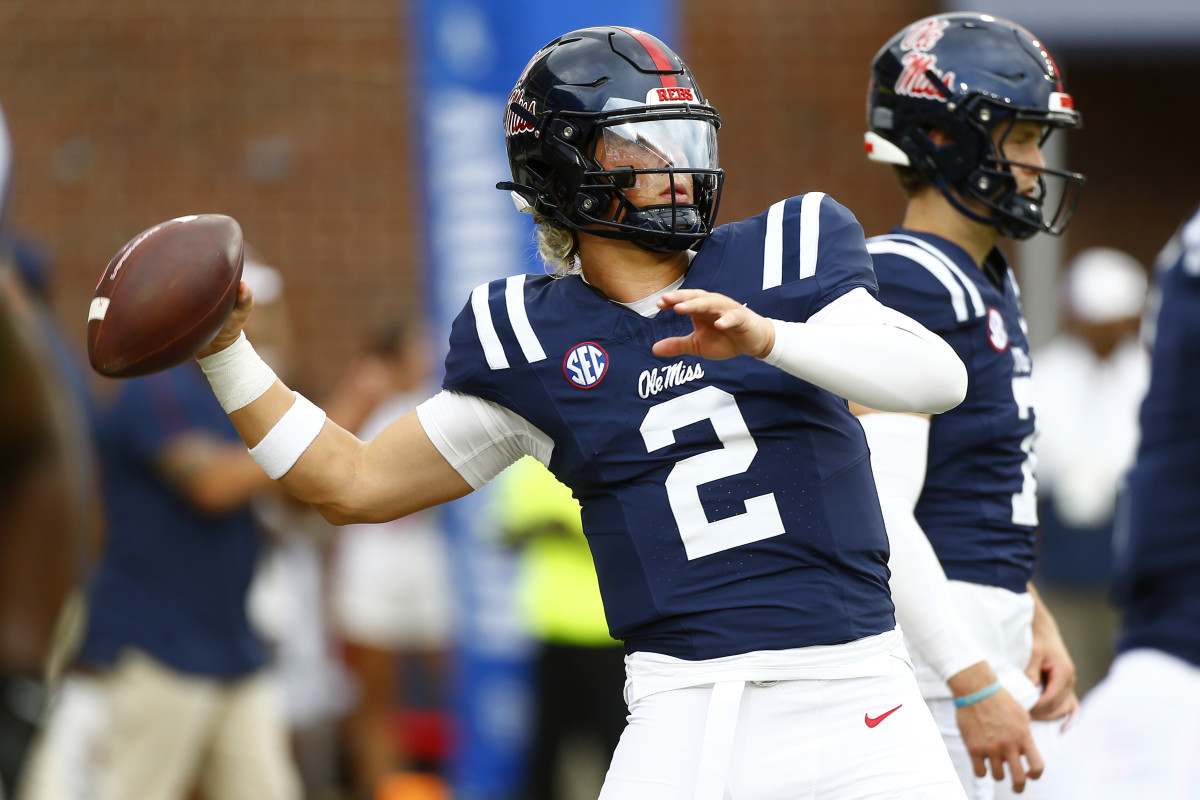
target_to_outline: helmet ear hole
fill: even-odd
[[[552,171],[549,165],[543,161],[535,159],[531,159],[525,162],[525,168],[528,172],[539,184],[543,184],[548,181]]]
[[[916,168],[928,178],[933,178],[941,171],[936,156],[937,146],[924,129],[919,129],[903,139],[901,149],[909,155],[912,166]]]

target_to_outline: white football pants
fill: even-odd
[[[766,683],[733,681],[650,694],[631,705],[628,725],[613,758],[599,800],[858,800],[877,799],[963,800],[965,795],[908,664],[898,659],[893,675],[832,680],[795,680]]]

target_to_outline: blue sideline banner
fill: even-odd
[[[509,92],[531,55],[555,37],[576,28],[610,24],[641,28],[673,44],[676,32],[675,0],[610,0],[602,5],[550,0],[417,0],[410,6],[412,29],[401,38],[411,44],[418,85],[413,116],[419,126],[429,323],[443,355],[450,327],[476,285],[501,277],[542,269],[533,244],[530,216],[517,213],[507,192],[495,189],[496,182],[510,179],[501,123]],[[453,694],[457,730],[450,778],[456,800],[507,800],[519,796],[530,722],[530,646],[514,613],[513,582],[516,557],[497,543],[497,532],[489,522],[487,487],[447,507],[447,519],[458,594],[457,665]]]

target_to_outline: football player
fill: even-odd
[[[1040,232],[1060,234],[1072,216],[1083,176],[1048,168],[1040,148],[1055,129],[1080,127],[1080,120],[1051,55],[1029,32],[1007,20],[978,13],[949,13],[918,20],[891,38],[872,59],[866,150],[871,160],[893,165],[908,201],[903,222],[890,233],[867,240],[879,283],[879,300],[943,336],[968,366],[970,388],[963,404],[940,416],[885,414],[854,404],[866,432],[892,549],[892,586],[899,621],[909,643],[921,686],[970,798],[1007,796],[1006,767],[1015,793],[1040,774],[1067,716],[1075,709],[1074,668],[1054,621],[1032,589],[1036,517],[1034,440],[1036,424],[1030,389],[1032,366],[1015,278],[997,244],[1002,237],[1021,240]],[[1029,795],[1053,796],[1045,779]]]
[[[1145,797],[1179,800],[1195,797],[1200,783],[1200,761],[1193,757],[1200,741],[1200,606],[1200,491],[1200,422],[1196,366],[1200,361],[1200,210],[1180,230],[1159,256],[1157,280],[1144,330],[1151,347],[1151,381],[1140,414],[1141,439],[1136,463],[1129,475],[1127,508],[1117,529],[1116,597],[1123,614],[1123,630],[1118,642],[1118,654],[1106,678],[1085,699],[1077,728],[1068,739],[1068,768],[1072,783],[1062,797],[1100,800]]]
[[[277,381],[239,332],[253,299],[243,290],[232,318],[201,359],[216,393],[260,463],[289,490],[337,523],[384,521],[467,494],[527,453],[545,464],[578,498],[612,635],[625,641],[630,719],[604,782],[604,800],[747,797],[961,798],[963,794],[913,676],[895,623],[888,585],[887,542],[864,436],[843,398],[894,411],[941,412],[959,403],[966,391],[964,366],[944,341],[879,302],[861,228],[848,210],[820,192],[779,201],[757,217],[713,228],[724,177],[717,160],[718,116],[679,57],[655,37],[630,28],[602,27],[569,32],[536,52],[512,91],[503,123],[513,181],[501,184],[539,223],[539,247],[556,274],[517,275],[478,286],[452,327],[443,391],[365,443],[325,420],[324,413]]]

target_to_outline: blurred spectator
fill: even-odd
[[[378,797],[385,780],[402,772],[440,773],[448,736],[445,726],[445,682],[452,621],[452,596],[445,536],[440,524],[441,510],[434,509],[382,524],[345,526],[338,531],[332,570],[332,607],[345,658],[355,683],[355,701],[344,722],[344,745],[354,799],[369,800]],[[340,383],[342,396],[325,405],[331,417],[363,438],[370,438],[429,396],[430,371],[428,345],[416,324],[389,327],[347,371]],[[381,385],[386,396],[361,424],[348,424],[355,395],[363,408],[372,403]],[[431,783],[428,779],[400,781],[387,780],[392,795]]]
[[[1065,328],[1034,356],[1035,407],[1039,418],[1038,461],[1040,535],[1037,585],[1047,605],[1056,617],[1078,672],[1077,692],[1084,694],[1104,675],[1114,651],[1118,617],[1108,597],[1111,585],[1113,514],[1119,488],[1137,447],[1137,411],[1148,380],[1148,358],[1137,332],[1146,296],[1146,269],[1135,258],[1111,248],[1093,248],[1082,252],[1068,265],[1063,286]]]
[[[537,643],[533,735],[525,797],[531,800],[567,800],[572,797],[594,797],[599,791],[610,759],[624,729],[627,710],[622,698],[625,680],[624,647],[610,636],[591,553],[583,531],[580,506],[569,490],[535,459],[526,456],[508,468],[496,479],[495,514],[509,541],[524,548],[518,594],[530,631]]]
[[[1151,349],[1151,378],[1140,413],[1140,444],[1118,517],[1115,577],[1116,597],[1123,616],[1117,655],[1109,673],[1084,702],[1077,725],[1069,740],[1070,771],[1065,800],[1126,800],[1130,798],[1193,800],[1200,795],[1200,656],[1200,432],[1200,229],[1199,211],[1180,230],[1159,256],[1155,291],[1147,317],[1146,337]]]
[[[5,511],[0,527],[0,705],[0,797],[11,796],[46,707],[48,694],[72,645],[71,636],[79,605],[76,592],[97,541],[99,525],[94,456],[87,428],[86,389],[74,355],[64,343],[49,314],[50,264],[40,250],[8,235],[0,255],[0,505]],[[0,185],[7,182],[7,141],[0,116]]]
[[[265,537],[264,551],[250,590],[250,619],[269,646],[273,671],[282,686],[285,713],[305,796],[314,800],[331,795],[338,786],[337,726],[349,703],[349,685],[336,649],[328,619],[327,556],[334,530],[319,514],[282,491],[257,494],[250,507]],[[284,380],[303,386],[303,376],[297,368],[296,348],[283,273],[265,262],[261,253],[247,246],[242,277],[255,294],[255,318],[246,326],[260,354]],[[336,414],[336,403],[329,404],[330,412]],[[361,421],[361,416],[352,416],[351,421]],[[334,416],[340,423],[346,417]]]
[[[211,800],[293,800],[301,795],[298,778],[290,755],[282,707],[262,643],[246,615],[247,595],[259,555],[259,534],[249,504],[273,486],[247,452],[193,361],[168,371],[113,384],[111,395],[98,409],[95,422],[106,516],[105,546],[88,592],[88,619],[78,664],[58,697],[22,795],[28,800],[93,797],[103,800],[183,800],[195,789]]]

